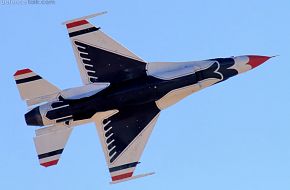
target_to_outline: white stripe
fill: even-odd
[[[84,46],[74,44],[78,47],[76,48],[80,48],[86,50],[86,47]]]
[[[111,127],[104,132],[107,132],[113,128]]]
[[[105,124],[102,126],[105,127],[112,121],[110,120]]]
[[[93,65],[87,64],[83,64],[86,66],[93,67]]]
[[[116,150],[112,156],[109,157],[111,158],[116,154]],[[112,147],[111,151],[113,149]],[[114,146],[114,148],[115,148],[115,147]]]
[[[73,116],[71,115],[63,117],[59,118],[54,119],[57,120],[68,118]]]
[[[109,139],[113,134],[112,132],[106,139]],[[110,141],[110,143],[111,143],[111,142]]]
[[[112,141],[107,144],[107,146],[108,146],[114,142],[116,140],[113,139]],[[112,148],[111,147],[111,149],[112,149]]]
[[[68,28],[68,32],[70,33],[82,30],[87,29],[92,27],[94,26],[89,23],[88,23],[86,24],[85,24],[77,26],[70,28]]]
[[[25,79],[31,77],[38,76],[36,73],[32,72],[28,73],[27,73],[14,76],[15,80]]]
[[[133,167],[132,167],[121,170],[116,171],[112,172],[110,172],[111,176],[117,176],[122,174],[129,173],[133,172],[136,167],[137,166]]]
[[[70,106],[68,105],[69,104],[58,107],[53,108],[52,110],[56,110],[62,108]]]
[[[115,148],[117,147],[115,146],[114,145],[111,149],[107,149],[110,151],[114,149]]]
[[[53,156],[40,159],[39,160],[40,164],[48,162],[55,160],[59,160],[61,155],[62,154],[57,154],[59,155],[55,155]]]

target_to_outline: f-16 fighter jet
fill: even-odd
[[[62,90],[50,83],[39,75],[29,69],[18,70],[14,76],[21,98],[26,101],[29,111],[24,115],[28,126],[44,126],[36,130],[34,141],[39,161],[42,166],[47,167],[57,164],[64,149],[66,143],[74,127],[82,124],[91,122],[95,123],[99,137],[113,183],[124,181],[152,174],[151,173],[133,176],[133,172],[138,164],[142,153],[161,111],[174,104],[191,94],[205,88],[223,81],[252,69],[267,61],[271,57],[265,56],[251,55],[186,62],[146,62],[102,32],[100,28],[89,23],[87,19],[100,14],[96,14],[65,22],[84,86]]]

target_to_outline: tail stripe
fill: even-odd
[[[43,78],[38,75],[35,76],[29,77],[28,78],[20,79],[16,80],[16,84],[19,84],[33,81],[38,80]]]
[[[57,159],[58,160],[53,160],[48,162],[42,163],[41,164],[42,166],[47,167],[52,166],[57,164],[59,160]]]
[[[118,166],[117,166],[110,168],[109,169],[110,172],[115,172],[120,170],[129,169],[127,168],[137,167],[135,166],[141,162],[134,162],[132,163],[126,164]]]
[[[46,153],[38,155],[38,158],[41,159],[53,156],[57,155],[62,154],[63,150],[64,149],[60,149],[58,150],[57,150]]]
[[[29,69],[22,69],[24,70],[19,70],[13,75],[16,76],[20,75],[29,73],[33,72]]]
[[[121,180],[123,179],[132,177],[133,173],[134,172],[130,172],[128,173],[127,173],[115,176],[112,176],[112,181],[116,181]]]
[[[71,28],[82,25],[87,24],[88,24],[88,21],[84,20],[78,20],[80,21],[76,21],[71,23],[66,24],[66,25],[68,29]]]
[[[95,28],[97,27],[93,27],[89,28],[73,32],[69,33],[69,37],[74,37],[80,35],[81,35],[92,32],[98,31],[100,28],[101,27]]]

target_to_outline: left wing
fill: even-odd
[[[140,58],[134,54],[126,48],[117,42],[101,31],[100,27],[96,27],[89,22],[88,19],[104,13],[95,14],[80,18],[65,22],[69,35],[73,48],[83,82],[85,85],[97,82],[104,82],[117,83],[135,78],[146,75],[146,63]]]
[[[120,182],[152,174],[152,173],[135,176],[133,178],[133,173],[137,165],[150,135],[158,118],[160,111],[154,103],[137,107],[130,108],[119,110],[115,110],[97,114],[94,116],[94,120],[97,126],[97,130],[100,138],[103,149],[112,179],[112,183]]]

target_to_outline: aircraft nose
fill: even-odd
[[[249,61],[248,64],[251,65],[252,69],[262,64],[267,61],[267,60],[271,58],[272,57],[266,56],[251,55],[247,56],[249,57]]]
[[[25,114],[25,120],[27,124],[27,125],[34,126],[43,126],[43,123],[39,108],[40,107],[36,107]]]

